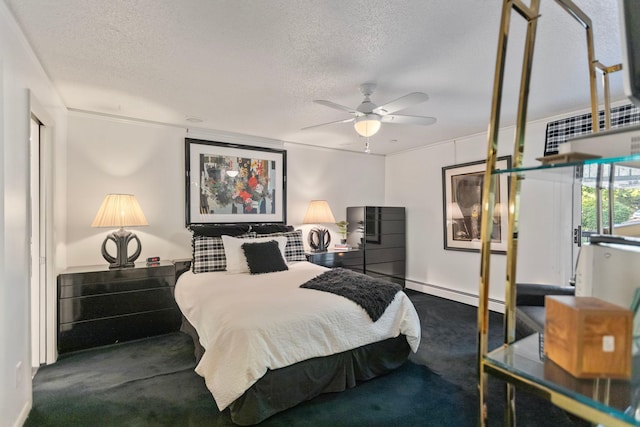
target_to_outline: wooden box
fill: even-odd
[[[619,378],[626,379],[631,377],[631,359],[633,314],[630,310],[593,297],[553,296],[545,296],[546,318],[544,340],[545,356],[574,376],[580,378]]]

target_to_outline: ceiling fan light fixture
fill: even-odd
[[[372,136],[378,132],[381,126],[381,122],[379,116],[374,114],[366,114],[361,116],[360,116],[355,119],[354,128],[358,134],[364,137],[368,137]]]

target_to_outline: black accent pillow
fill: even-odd
[[[245,243],[241,246],[245,255],[249,269],[251,274],[259,274],[282,271],[289,270],[279,248],[277,241],[273,240],[272,241],[257,243]]]
[[[283,232],[293,231],[294,227],[290,225],[280,224],[256,224],[251,226],[251,230],[259,234],[267,234]]]
[[[223,235],[237,236],[245,234],[249,231],[250,225],[224,225],[202,224],[190,224],[188,227],[194,236],[219,237]]]

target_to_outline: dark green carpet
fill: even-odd
[[[25,426],[232,426],[228,412],[220,413],[202,379],[194,371],[193,346],[189,337],[180,333],[63,355],[56,364],[40,368],[33,381],[33,407]],[[361,384],[357,387],[341,393],[323,395],[274,416],[259,425],[264,426],[475,426],[477,421],[476,362],[476,308],[413,291],[406,291],[415,305],[421,319],[423,338],[419,349],[404,366],[387,375]],[[585,425],[575,421],[546,401],[518,392],[518,426],[566,426]],[[503,388],[500,381],[490,382],[490,423],[491,427],[502,425]],[[490,338],[492,348],[501,344],[501,315],[492,312]]]
[[[34,407],[25,426],[233,426],[227,412],[219,413],[212,398],[203,381],[193,370],[194,365],[190,340],[186,335],[178,333],[74,354],[61,358],[57,364],[40,369],[34,382]],[[260,424],[266,426],[408,426],[431,425],[475,426],[475,414],[462,412],[459,408],[473,406],[476,402],[458,387],[448,382],[425,367],[408,362],[404,366],[390,374],[364,383],[343,393],[327,394],[272,417]]]

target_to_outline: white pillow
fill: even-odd
[[[241,246],[245,243],[259,243],[271,241],[276,241],[283,258],[285,260],[285,249],[287,242],[287,237],[283,236],[255,238],[237,238],[226,235],[221,235],[222,238],[226,260],[226,271],[229,273],[249,273],[249,269],[246,258]]]

